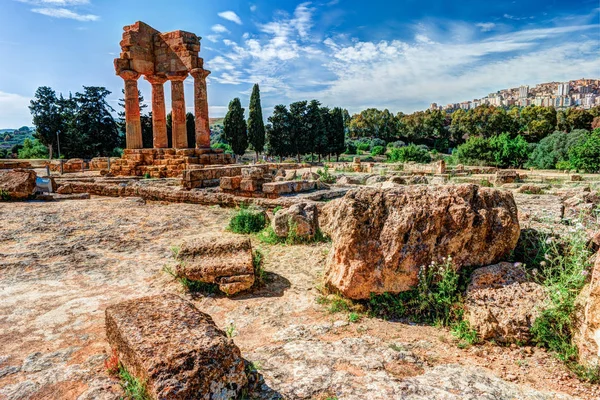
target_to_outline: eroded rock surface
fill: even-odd
[[[590,282],[582,291],[578,297],[577,302],[579,309],[579,328],[575,336],[574,341],[578,348],[580,363],[590,366],[600,366],[600,253],[596,255],[596,261],[592,273],[592,277]]]
[[[155,399],[183,399],[198,398],[226,400],[237,397],[247,383],[244,363],[239,349],[225,333],[218,329],[210,316],[201,312],[192,304],[173,294],[168,294],[130,300],[110,306],[106,310],[106,327],[107,339],[128,371],[146,383],[148,391]]]
[[[415,186],[390,189],[366,189],[349,191],[343,198],[330,202],[323,208],[321,229],[332,238],[333,244],[327,267],[326,282],[349,298],[358,299],[368,299],[371,293],[379,294],[387,292],[397,293],[411,289],[418,283],[417,275],[420,266],[427,265],[433,261],[442,262],[443,257],[452,256],[457,267],[487,265],[499,261],[515,247],[520,233],[516,206],[512,194],[474,185],[458,185],[454,186]]]
[[[179,276],[185,277],[191,280],[218,284],[220,290],[228,294],[234,294],[252,287],[255,281],[251,243],[249,238],[226,238],[213,236],[198,238],[184,242],[177,255],[177,262],[176,271]]]
[[[33,170],[17,169],[12,170],[6,170],[4,171],[0,170],[0,190],[8,195],[9,199],[14,200],[27,199],[33,192],[36,186],[36,174]]]
[[[316,233],[319,226],[318,223],[318,211],[315,204],[300,203],[292,206],[286,209],[279,210],[275,215],[272,222],[272,227],[278,237],[287,237],[291,229],[295,229],[295,235],[302,238],[312,238]]]
[[[539,315],[547,297],[545,290],[541,285],[527,281],[526,273],[522,266],[505,262],[481,268],[474,271],[471,277],[471,281],[466,291],[465,308],[465,318],[478,333],[482,339],[492,339],[504,343],[517,342],[528,342],[531,337],[529,330],[535,320]]]

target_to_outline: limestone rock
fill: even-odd
[[[191,303],[173,294],[167,294],[131,300],[109,306],[106,310],[106,334],[109,343],[129,372],[146,383],[149,394],[156,399],[224,399],[237,398],[247,383],[247,378],[244,371],[244,363],[238,347],[215,324],[209,315],[201,312]]]
[[[371,185],[382,182],[384,182],[388,179],[384,176],[379,175],[375,175],[366,179],[365,184],[367,185]]]
[[[427,184],[429,183],[427,177],[419,175],[412,175],[414,176],[409,176],[405,178],[405,181],[407,185],[412,185]]]
[[[185,242],[181,247],[177,255],[178,264],[176,270],[178,275],[192,280],[218,284],[221,291],[231,295],[250,288],[255,281],[250,238],[204,237]]]
[[[539,194],[542,193],[542,187],[541,187],[537,185],[527,184],[519,187],[518,190],[519,193],[535,194]]]
[[[304,238],[312,238],[316,234],[318,227],[318,211],[315,204],[299,203],[288,208],[277,211],[273,219],[272,226],[275,233],[278,237],[287,237],[292,227],[294,227],[296,236]]]
[[[515,248],[520,231],[517,215],[517,208],[511,193],[472,185],[449,185],[433,187],[423,186],[413,186],[390,189],[357,189],[349,191],[344,197],[328,203],[322,208],[320,218],[322,230],[331,236],[333,243],[329,256],[325,281],[346,296],[355,299],[366,299],[373,293],[380,294],[386,292],[396,293],[409,290],[417,284],[419,267],[435,261],[442,262],[442,257],[453,256],[456,267],[487,265],[497,262]]]
[[[296,170],[291,170],[293,171],[286,172],[285,176],[285,180],[288,181],[295,180],[297,176],[297,174]]]
[[[507,343],[519,341],[526,342],[531,338],[529,331],[534,321],[538,317],[546,299],[546,294],[544,289],[541,285],[527,281],[526,274],[522,266],[503,262],[498,264],[480,268],[474,271],[471,277],[471,281],[466,291],[465,308],[465,318],[478,333],[482,339],[493,339],[502,343]]]
[[[600,365],[600,252],[596,256],[596,261],[592,273],[591,283],[587,284],[578,297],[576,302],[578,310],[578,328],[574,338],[574,344],[577,346],[579,354],[579,363],[590,366],[596,366]]]
[[[57,189],[57,193],[60,194],[72,194],[73,192],[73,188],[71,184],[67,183],[67,184],[62,185]]]
[[[342,177],[338,178],[336,183],[340,185],[357,185],[362,183],[358,177],[350,176],[340,176]]]
[[[509,183],[513,183],[517,181],[519,177],[517,172],[514,170],[499,170],[496,172],[495,179],[495,185],[501,185]]]
[[[308,171],[307,171],[302,174],[302,180],[307,180],[309,181],[314,180],[318,180],[320,177],[321,176],[316,173]]]
[[[406,180],[404,177],[400,176],[392,176],[387,180],[390,182],[401,185],[405,185],[406,184]]]
[[[33,192],[36,186],[36,174],[33,170],[19,169],[15,169],[13,170],[0,170],[0,191],[6,192],[11,200],[27,199]]]

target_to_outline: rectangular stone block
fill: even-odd
[[[238,176],[234,177],[224,177],[220,178],[220,188],[224,190],[239,190],[242,178],[241,176]]]
[[[109,306],[106,310],[106,334],[108,341],[121,362],[130,373],[145,382],[149,394],[153,399],[230,398],[238,398],[248,381],[244,370],[245,365],[238,347],[215,324],[209,315],[201,312],[191,303],[173,294],[166,294],[131,300]]]

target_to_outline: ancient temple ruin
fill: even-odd
[[[179,30],[166,33],[162,33],[140,21],[134,24],[124,27],[120,56],[114,62],[116,73],[124,80],[125,92],[126,146],[123,159],[115,163],[111,171],[118,175],[142,175],[148,173],[156,177],[177,176],[190,165],[199,164],[227,164],[232,162],[231,157],[220,150],[210,149],[210,134],[206,79],[211,72],[203,68],[203,59],[199,57],[200,47],[200,38],[195,34]],[[138,92],[138,80],[142,75],[152,86],[153,149],[143,149]],[[190,74],[194,81],[195,137],[196,148],[191,150],[188,142],[186,128],[186,109],[184,91],[184,81]],[[172,149],[168,149],[167,123],[165,104],[164,85],[168,80],[171,84],[172,134]]]
[[[139,21],[132,25],[124,27],[123,39],[120,43],[122,51],[119,58],[114,60],[116,73],[125,80],[126,149],[142,149],[142,136],[140,118],[140,107],[138,99],[138,79],[142,75],[152,86],[153,148],[168,148],[166,121],[164,85],[167,81],[171,81],[172,127],[172,142],[174,148],[188,148],[186,132],[186,111],[183,82],[190,74],[194,79],[194,94],[196,129],[196,148],[210,148],[210,136],[206,80],[211,71],[203,69],[203,59],[198,57],[200,50],[200,38],[194,34],[178,30],[162,34],[145,23]]]

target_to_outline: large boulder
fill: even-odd
[[[494,183],[498,186],[505,184],[515,183],[519,178],[519,177],[518,173],[514,170],[498,170],[495,175]]]
[[[281,209],[275,213],[272,223],[272,227],[276,235],[283,238],[287,237],[292,229],[295,230],[294,234],[300,238],[309,239],[313,238],[317,231],[319,226],[318,221],[318,211],[315,204],[298,203],[286,209]]]
[[[119,360],[132,375],[145,382],[149,395],[155,399],[224,399],[237,398],[247,383],[244,361],[238,347],[215,324],[209,315],[201,312],[191,303],[173,294],[167,294],[131,300],[109,306],[106,310],[106,333],[108,341],[117,355]]]
[[[178,262],[176,269],[177,275],[191,280],[218,284],[220,290],[229,295],[248,289],[253,286],[255,279],[250,238],[204,237],[191,240],[182,244],[176,257]]]
[[[307,171],[303,173],[301,179],[304,180],[310,181],[312,180],[316,180],[320,179],[320,175],[316,173],[309,171]]]
[[[33,170],[19,169],[15,169],[13,170],[0,170],[0,193],[4,193],[2,197],[7,197],[11,200],[17,200],[26,199],[31,195],[32,195],[36,187],[36,174]]]
[[[369,177],[368,177],[365,182],[365,184],[370,186],[381,182],[385,182],[387,179],[387,177],[386,176],[378,175],[374,175]]]
[[[503,262],[498,264],[480,268],[474,271],[471,277],[471,281],[466,291],[465,304],[465,318],[483,340],[493,339],[500,343],[523,342],[528,342],[531,336],[529,331],[533,323],[540,313],[547,298],[545,290],[541,285],[528,281],[526,273],[522,265]]]
[[[576,302],[578,310],[577,316],[578,328],[574,336],[574,344],[578,347],[579,361],[580,363],[591,367],[600,365],[600,252],[596,256],[596,261],[593,269],[590,283],[586,285],[578,297]]]
[[[337,179],[336,183],[339,185],[358,185],[362,183],[360,178],[355,176],[346,176],[344,175]]]
[[[327,264],[326,282],[347,297],[358,299],[368,299],[371,293],[379,294],[387,292],[396,293],[412,289],[417,284],[419,267],[433,262],[443,262],[443,257],[452,256],[457,267],[488,265],[499,261],[514,249],[520,232],[517,216],[517,208],[511,193],[472,185],[410,186],[389,189],[377,189],[371,188],[350,190],[343,198],[332,201],[324,206],[320,215],[321,229],[332,237],[333,244]]]

